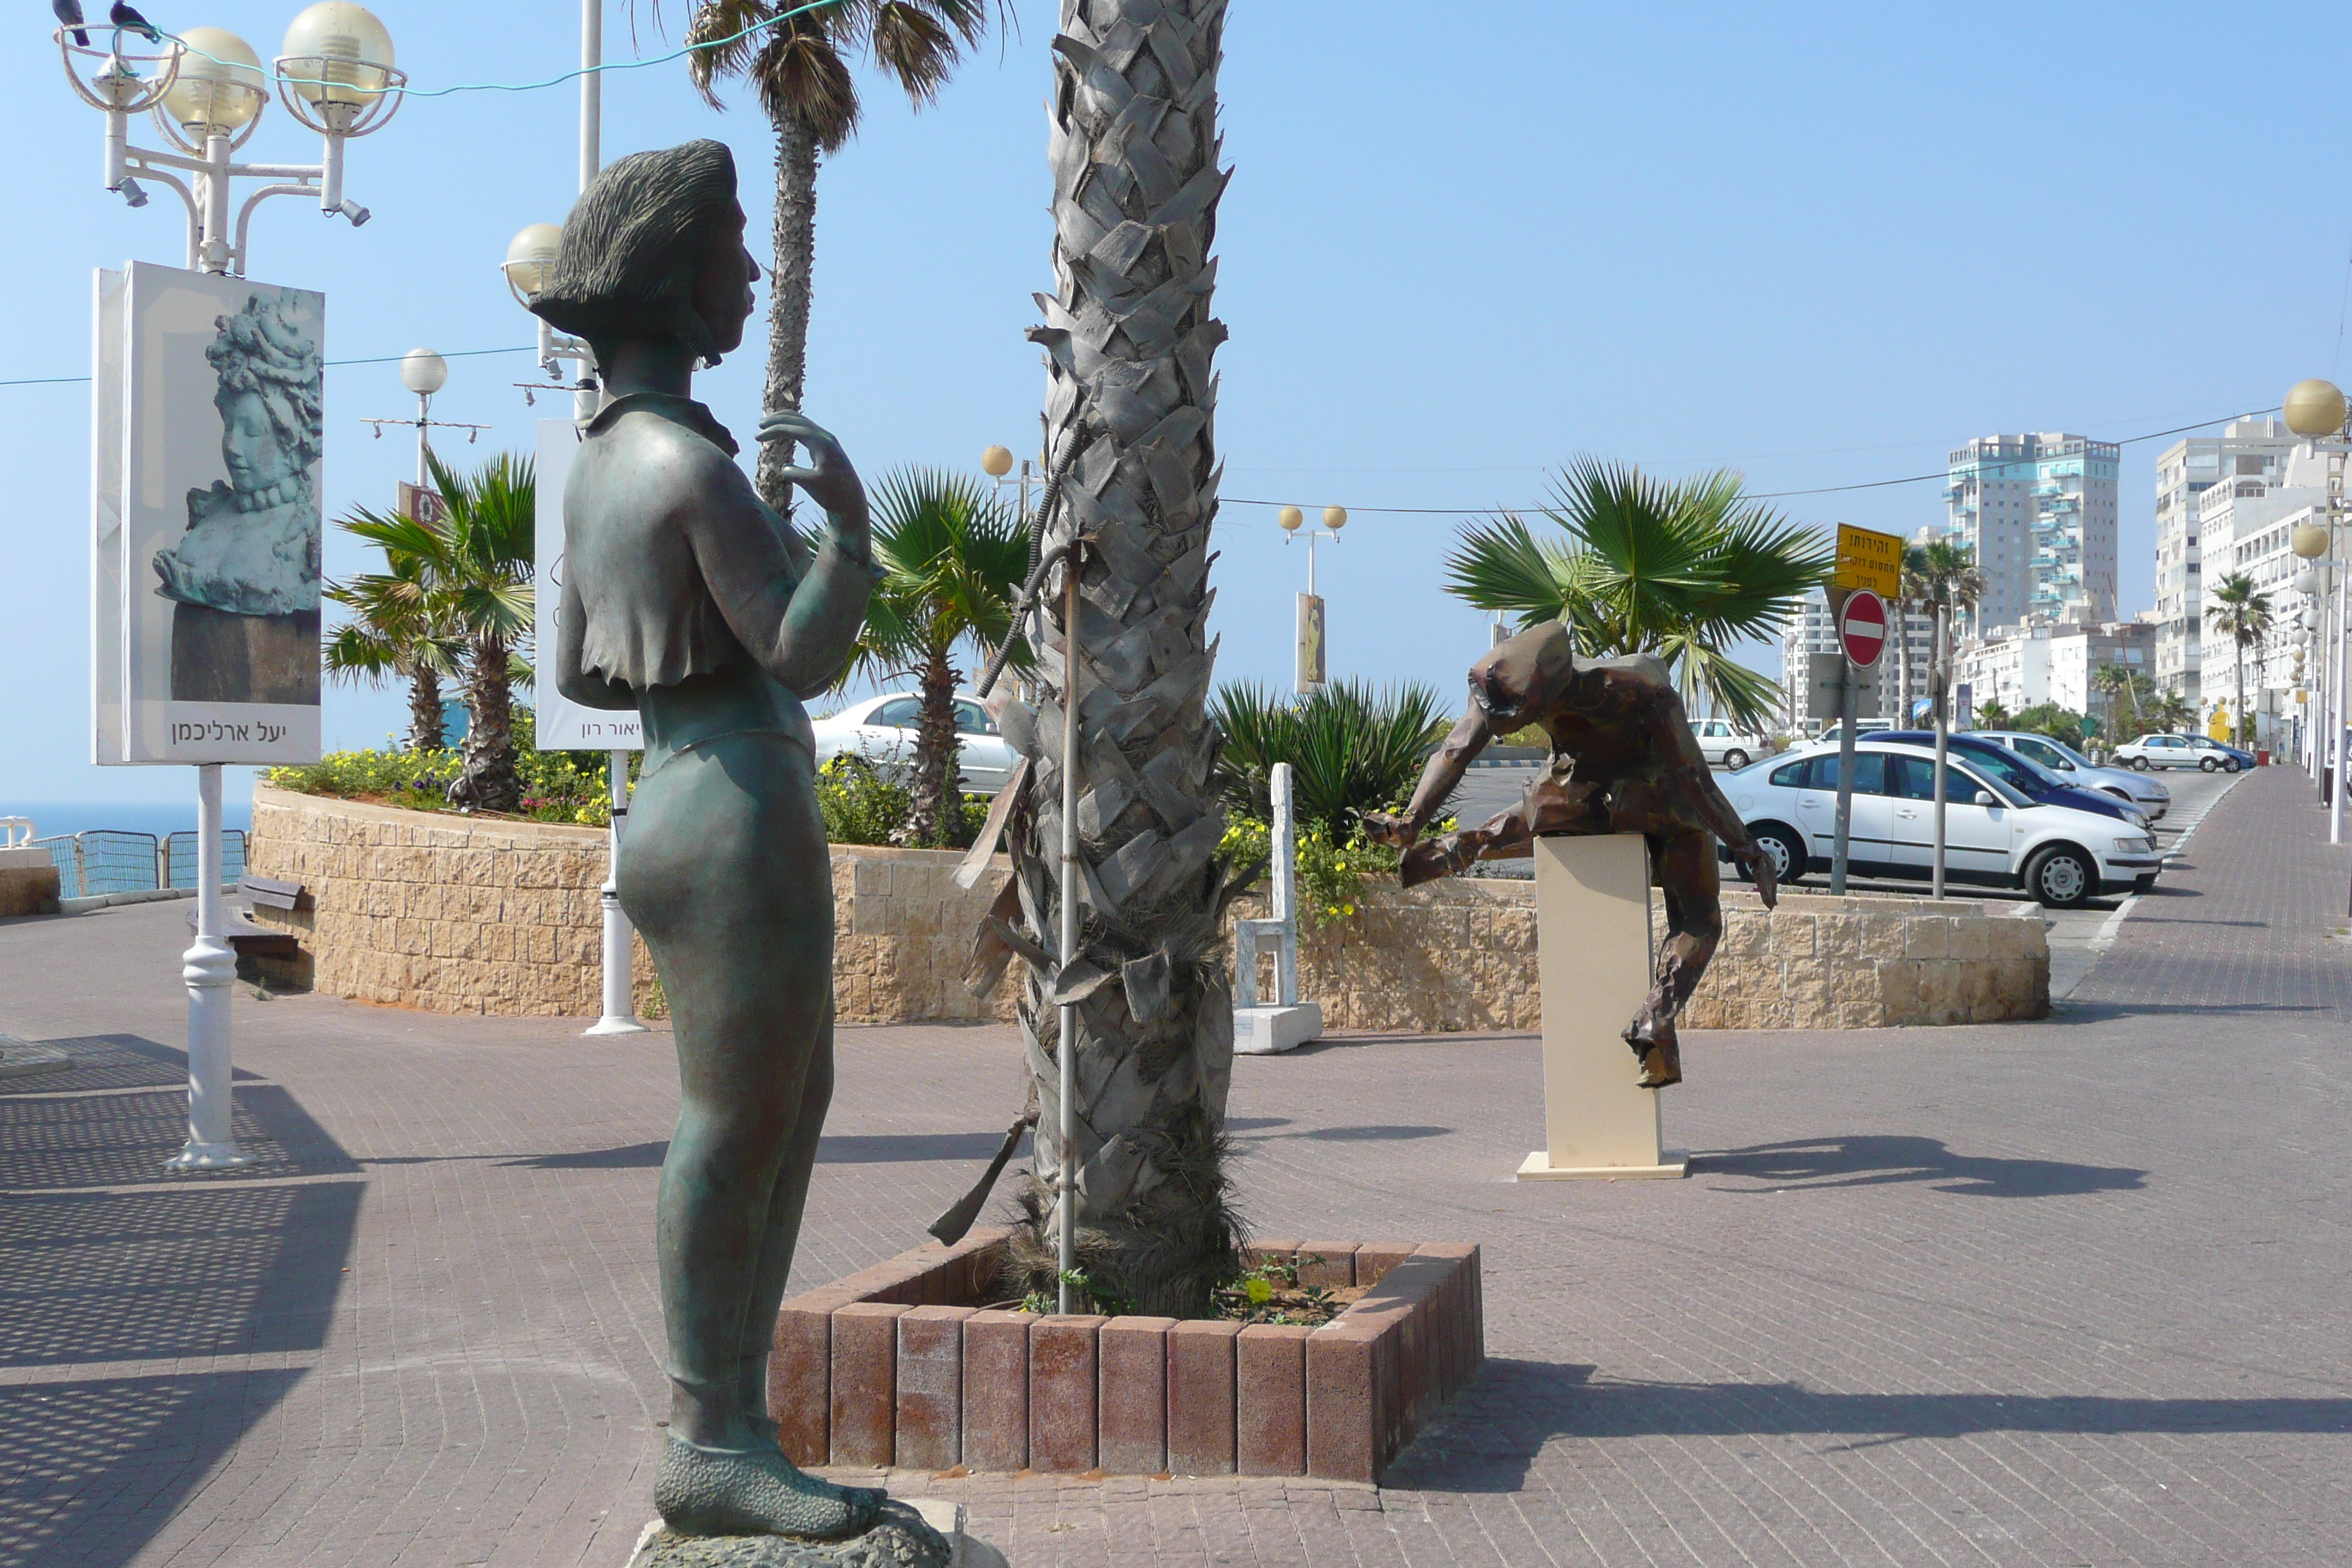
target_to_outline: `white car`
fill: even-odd
[[[1752,760],[1768,754],[1771,748],[1762,734],[1743,731],[1729,720],[1709,719],[1691,721],[1691,726],[1706,760],[1709,764],[1735,771],[1744,767]]]
[[[2160,820],[2168,811],[2170,797],[2168,788],[2147,773],[2095,765],[2079,752],[2047,736],[2032,732],[1981,730],[1968,732],[2009,747],[2074,785],[2098,790],[2136,805],[2150,821]]]
[[[2143,772],[2152,769],[2194,767],[2209,773],[2218,771],[2235,773],[2242,766],[2237,754],[2204,737],[2151,733],[2118,747],[2114,754],[2117,763]]]
[[[912,763],[921,702],[919,695],[902,692],[870,698],[814,722],[816,761],[822,765],[843,754],[863,754],[886,773],[900,773]],[[954,700],[962,786],[970,792],[992,794],[1003,786],[1013,765],[1013,752],[977,698],[960,692]]]
[[[2151,832],[2120,817],[2059,804],[2037,802],[1967,757],[1948,759],[1946,868],[1950,882],[2022,889],[2044,906],[2072,908],[2096,895],[2146,890],[2153,886],[2163,863]],[[1849,846],[1850,874],[1917,881],[1931,877],[1934,805],[1932,748],[1864,739],[1857,741]],[[1839,755],[1835,750],[1815,749],[1781,761],[1759,764],[1725,781],[1726,793],[1749,829],[1772,856],[1782,880],[1793,882],[1809,870],[1828,870],[1834,847]]]

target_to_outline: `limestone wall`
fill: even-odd
[[[296,930],[305,951],[295,979],[334,995],[447,1013],[594,1017],[601,1010],[601,887],[606,873],[606,836],[602,829],[480,819],[381,806],[259,787],[247,861],[255,875],[302,883],[316,907],[295,912],[257,909],[256,921]],[[832,858],[836,917],[835,1005],[841,1022],[1010,1018],[1012,986],[1001,987],[1002,1007],[972,999],[960,983],[972,930],[1009,865],[971,894],[952,885],[955,852],[837,847]],[[635,988],[639,1014],[658,1016],[663,1008],[642,938],[635,943]]]
[[[303,883],[316,907],[294,913],[257,909],[255,918],[300,932],[309,983],[337,996],[454,1013],[593,1016],[600,1010],[600,888],[606,870],[603,831],[412,812],[259,788],[247,862],[257,875]],[[1787,893],[1775,912],[1744,891],[1726,891],[1726,940],[1685,1016],[1690,1027],[1853,1028],[2035,1018],[2047,1011],[2050,956],[2037,906]],[[1413,890],[1368,889],[1355,916],[1307,934],[1301,951],[1301,987],[1335,1029],[1390,1031],[1533,1031],[1540,1026],[1532,882],[1451,879]],[[971,893],[954,887],[955,852],[842,847],[834,849],[836,1016],[845,1023],[1011,1019],[1016,981],[979,1002],[961,984],[973,929],[1010,867],[1003,859]],[[653,968],[639,942],[635,975],[639,1012],[658,1015]]]
[[[1770,912],[1752,892],[1725,890],[1725,940],[1683,1017],[1695,1028],[1858,1028],[2012,1020],[2042,1016],[2048,1010],[2049,959],[2045,925],[2039,906],[1953,900],[1936,907],[1916,900],[1786,893]],[[1539,1029],[1534,886],[1524,880],[1457,878],[1408,891],[1388,888],[1367,894],[1357,916],[1305,934],[1300,952],[1300,992],[1323,1005],[1328,1028],[1428,1032]],[[1653,895],[1653,939],[1664,936],[1663,906]],[[1272,995],[1270,959],[1262,965],[1261,995]]]

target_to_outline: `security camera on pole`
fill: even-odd
[[[184,416],[208,365],[268,363],[284,378],[268,417],[217,436],[230,480],[189,492],[186,534],[215,527],[228,505],[284,535],[283,521],[309,510],[316,540],[317,383],[324,299],[313,291],[245,284],[253,212],[273,195],[315,195],[322,215],[362,226],[370,214],[343,195],[345,143],[384,127],[402,105],[404,85],[387,31],[372,13],[349,0],[322,0],[298,14],[270,69],[236,34],[205,26],[167,36],[120,5],[104,26],[67,20],[54,33],[73,92],[104,116],[102,184],[139,209],[151,200],[143,181],[175,191],[186,209],[185,272],[140,263],[98,274],[97,363],[93,370],[94,759],[102,765],[193,763],[198,773],[197,936],[182,961],[189,1004],[190,1131],[171,1171],[229,1170],[250,1163],[233,1138],[230,991],[236,960],[223,933],[222,765],[317,760],[316,683],[300,698],[280,691],[296,662],[289,634],[304,640],[313,679],[318,662],[316,570],[302,583],[282,569],[238,584],[276,607],[224,609],[203,595],[225,593],[229,568],[195,563],[150,537],[159,510],[126,483],[134,463],[193,472],[208,466]],[[273,89],[288,115],[325,140],[318,164],[239,163],[233,156],[257,134]],[[196,354],[153,326],[163,309],[223,310],[220,339]],[[267,654],[229,670],[225,630],[255,627]],[[130,142],[129,118],[150,111],[166,147],[150,150]],[[162,574],[173,618],[158,638],[153,574]],[[265,182],[236,206],[238,179]]]

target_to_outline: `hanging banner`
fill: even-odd
[[[291,764],[320,757],[321,507],[319,496],[323,434],[323,295],[249,281],[132,262],[123,282],[119,583],[121,763]],[[107,703],[100,701],[97,727],[108,728]],[[107,506],[107,482],[100,480],[97,505]]]
[[[92,396],[92,671],[93,763],[103,766],[124,763],[124,550],[122,489],[127,462],[123,437],[124,397],[123,273],[101,268],[95,277]]]
[[[557,689],[553,675],[557,616],[564,577],[563,495],[572,461],[582,435],[569,420],[541,420],[538,424],[536,472],[535,559],[538,564],[534,625],[535,663],[541,675],[536,684],[537,748],[542,751],[616,751],[643,749],[642,727],[635,711],[587,707],[567,700]]]
[[[1325,600],[1314,595],[1297,595],[1296,689],[1304,695],[1320,689],[1328,680],[1328,647]]]

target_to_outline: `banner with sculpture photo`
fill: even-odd
[[[300,763],[320,757],[323,296],[318,293],[133,262],[122,287],[119,594],[122,719],[119,761],[130,763]]]
[[[1301,594],[1297,595],[1297,627],[1296,690],[1302,694],[1312,694],[1328,683],[1328,632],[1325,601],[1318,595]]]
[[[581,432],[572,421],[542,420],[538,423],[534,538],[539,585],[535,597],[535,646],[542,667],[551,666],[556,645],[555,623],[564,576],[563,494]],[[536,689],[536,746],[542,751],[627,751],[643,749],[643,733],[638,715],[631,710],[592,708],[565,700],[550,679]]]

